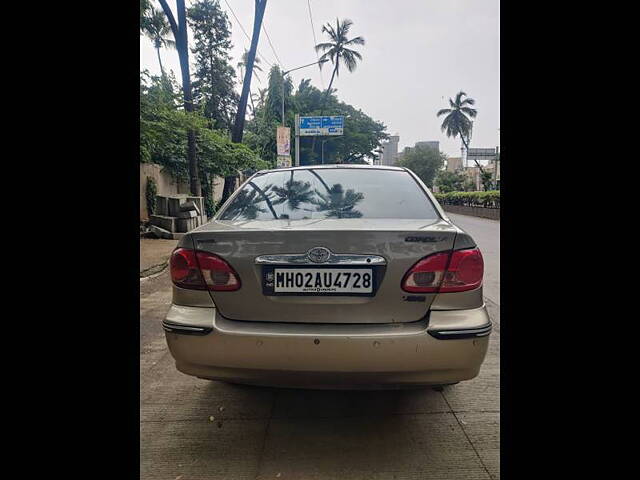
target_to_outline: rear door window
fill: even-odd
[[[424,192],[410,174],[404,171],[377,169],[319,169],[284,170],[266,173],[255,177],[247,183],[221,215],[219,220],[320,219],[330,218],[339,219],[362,218],[435,219],[439,218],[432,204]]]

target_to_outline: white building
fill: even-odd
[[[380,165],[394,165],[398,155],[398,151],[399,135],[390,136],[388,141],[382,144],[383,152],[380,161]]]

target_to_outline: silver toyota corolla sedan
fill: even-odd
[[[424,183],[408,169],[383,166],[324,165],[261,171],[249,178],[208,223],[184,235],[169,262],[174,291],[172,305],[163,323],[169,348],[179,371],[197,377],[238,383],[308,387],[361,387],[450,384],[476,377],[488,348],[491,325],[482,296],[483,258],[471,236],[453,225]]]

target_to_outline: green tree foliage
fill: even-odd
[[[431,147],[419,145],[413,148],[408,147],[404,150],[402,158],[396,163],[399,166],[408,168],[421,178],[421,179],[429,188],[433,187],[434,179],[444,164],[445,158],[444,154]]]
[[[466,177],[458,171],[454,172],[446,170],[438,171],[435,181],[435,185],[437,185],[442,193],[446,193],[454,191],[463,191],[465,188]]]
[[[147,209],[148,214],[151,215],[155,213],[156,205],[157,186],[155,180],[151,177],[147,177],[147,181],[145,193]]]
[[[160,54],[160,49],[164,47],[167,48],[175,48],[177,43],[168,36],[172,33],[164,11],[156,10],[151,4],[146,12],[142,30],[146,37],[152,41],[156,50],[159,64],[162,75],[165,75]]]
[[[212,129],[223,129],[230,132],[238,101],[238,96],[234,89],[235,79],[235,72],[230,63],[231,34],[230,23],[226,14],[220,6],[218,0],[199,0],[190,7],[187,12],[189,24],[192,30],[194,38],[194,46],[191,51],[194,55],[195,65],[193,88],[194,101],[209,121]]]
[[[353,72],[356,68],[357,62],[362,60],[361,54],[357,51],[350,47],[366,45],[363,37],[359,36],[349,39],[348,34],[353,23],[350,19],[346,19],[341,22],[336,18],[336,24],[335,28],[329,23],[323,26],[321,31],[329,36],[330,41],[317,44],[315,47],[316,52],[324,52],[319,60],[322,61],[330,60],[334,67],[329,85],[326,92],[327,97],[331,92],[331,88],[335,77],[339,76],[339,68],[341,64],[345,66],[349,72]],[[321,62],[320,66],[324,65]]]
[[[144,34],[149,22],[148,15],[148,11],[150,10],[151,6],[150,0],[140,0],[140,22],[139,26],[140,30],[140,35]]]
[[[475,118],[477,114],[477,110],[471,107],[475,104],[474,98],[466,98],[466,93],[461,91],[456,94],[455,100],[449,99],[450,108],[442,109],[437,112],[438,117],[445,115],[441,128],[448,137],[460,137],[466,149],[468,150],[472,123],[470,119]]]
[[[493,173],[489,171],[481,171],[480,175],[480,179],[484,190],[487,191],[491,190],[493,186]]]
[[[259,156],[246,145],[231,143],[226,132],[210,130],[208,119],[198,112],[186,112],[180,101],[179,88],[172,74],[167,82],[145,71],[141,73],[140,88],[140,162],[152,162],[162,165],[179,180],[188,179],[187,154],[187,131],[191,130],[195,132],[197,151],[199,161],[198,166],[200,176],[209,184],[213,176],[223,176],[245,170],[254,170],[267,168],[267,164],[260,160]],[[204,197],[209,197],[208,202],[212,206],[209,190]]]
[[[344,135],[332,137],[320,137],[318,144],[324,139],[324,164],[343,163],[366,163],[366,159],[377,158],[382,141],[388,138],[385,125],[374,120],[359,109],[340,101],[334,94],[327,96],[325,111],[333,115],[345,115]],[[245,142],[261,155],[264,160],[275,166],[277,155],[275,133],[278,126],[282,124],[282,71],[275,65],[269,72],[269,83],[264,100],[258,102],[253,119],[248,122]],[[294,146],[293,137],[295,129],[295,113],[302,116],[320,115],[323,108],[323,92],[311,85],[309,79],[303,79],[294,93],[292,81],[287,77],[285,83],[285,125],[290,127],[292,136],[291,146]],[[304,165],[321,163],[321,148],[316,148],[317,152],[312,152],[312,137],[300,137],[300,163]],[[296,153],[292,147],[292,157]]]

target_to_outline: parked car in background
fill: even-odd
[[[427,187],[409,169],[385,166],[325,165],[259,171],[247,180],[221,208],[212,221],[184,235],[169,261],[173,286],[173,303],[163,323],[168,344],[179,371],[196,377],[248,384],[312,387],[364,387],[450,384],[476,377],[487,352],[491,325],[482,296],[483,258],[471,236],[452,224]]]

